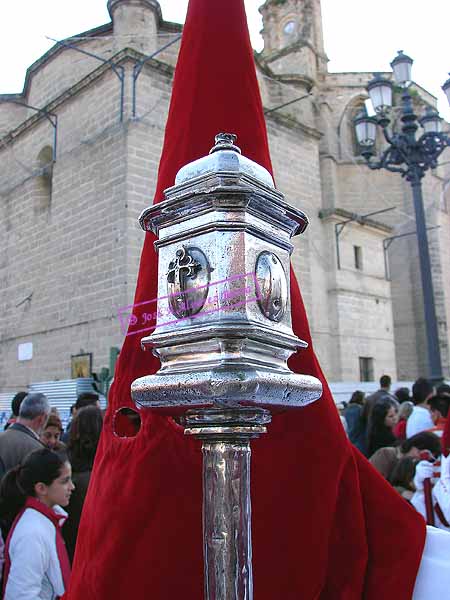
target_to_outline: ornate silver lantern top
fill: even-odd
[[[320,398],[321,384],[314,378],[292,373],[287,366],[287,360],[297,349],[306,346],[292,331],[290,297],[290,255],[293,249],[291,237],[304,231],[308,223],[306,214],[286,202],[282,193],[275,189],[272,177],[266,169],[240,154],[234,134],[217,134],[215,145],[209,155],[187,165],[178,172],[175,185],[165,190],[165,200],[144,210],[140,218],[141,227],[158,235],[155,246],[158,251],[158,305],[156,330],[141,341],[144,348],[151,349],[161,362],[161,368],[157,375],[141,378],[132,384],[132,397],[142,406],[169,410],[219,406],[299,407]]]
[[[188,222],[191,229],[196,222],[193,217],[207,212],[220,210],[229,213],[234,208],[240,207],[241,216],[234,211],[233,218],[237,221],[243,221],[243,210],[247,213],[246,222],[250,221],[249,214],[267,221],[268,216],[275,221],[275,226],[288,233],[287,241],[293,236],[304,232],[309,222],[307,217],[304,213],[285,202],[283,194],[275,189],[273,178],[267,169],[241,154],[241,149],[234,144],[238,136],[228,133],[220,133],[215,136],[215,144],[207,155],[183,166],[177,173],[174,186],[164,190],[165,200],[144,210],[138,219],[143,230],[152,231],[162,239],[167,235],[170,226],[181,221]],[[179,230],[178,226],[169,230]],[[293,245],[289,244],[291,252]]]
[[[237,135],[226,133],[220,133],[215,136],[215,145],[210,151],[208,156],[203,157],[188,164],[181,168],[176,175],[175,185],[179,185],[187,181],[203,175],[209,173],[225,172],[246,174],[251,176],[268,186],[274,188],[274,183],[271,174],[263,167],[257,163],[242,155],[239,147],[235,145]]]

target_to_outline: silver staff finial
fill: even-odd
[[[215,144],[211,150],[210,150],[209,154],[222,150],[232,150],[241,154],[241,150],[235,143],[237,139],[237,135],[230,133],[218,133],[215,137]]]

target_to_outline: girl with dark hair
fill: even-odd
[[[23,463],[7,472],[0,484],[0,511],[3,534],[8,534],[6,538],[3,590],[5,600],[31,599],[54,600],[63,595],[68,586],[70,574],[70,565],[60,529],[67,515],[61,507],[68,504],[74,487],[71,477],[71,467],[66,456],[44,448],[33,452],[27,456]]]
[[[67,508],[68,518],[63,528],[63,534],[71,563],[73,560],[79,524],[93,466],[95,455],[103,424],[102,411],[96,406],[88,406],[78,410],[72,422],[67,449],[73,470],[73,478],[75,485],[75,489]]]
[[[397,440],[393,433],[393,428],[397,422],[397,410],[393,402],[384,398],[376,401],[370,414],[367,432],[367,451],[370,458],[378,449],[387,446],[394,446]]]

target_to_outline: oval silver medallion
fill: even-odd
[[[287,280],[283,266],[279,258],[273,252],[264,251],[258,255],[255,268],[258,304],[263,314],[272,321],[279,322],[284,316],[287,305],[288,295]]]
[[[191,316],[200,312],[208,295],[210,271],[208,260],[202,251],[194,247],[187,247],[183,246],[176,251],[175,259],[169,263],[167,275],[167,288],[169,308],[174,315],[179,318],[183,318]]]

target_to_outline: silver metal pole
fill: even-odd
[[[270,423],[270,412],[264,409],[214,410],[189,411],[186,416],[186,434],[195,436],[203,440],[203,527],[205,594],[205,600],[253,600],[253,591],[251,524],[250,465],[251,454],[250,439],[266,432],[265,424]]]

